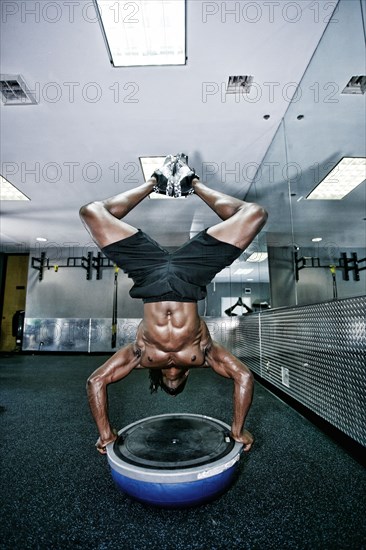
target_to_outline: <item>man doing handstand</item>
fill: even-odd
[[[90,407],[100,435],[96,445],[98,451],[105,454],[106,445],[116,439],[108,418],[107,397],[107,386],[126,377],[133,369],[140,367],[150,369],[151,388],[154,392],[159,385],[169,394],[175,395],[183,389],[191,367],[210,367],[221,376],[232,379],[234,386],[231,434],[236,441],[243,443],[245,452],[251,448],[253,437],[243,426],[252,401],[253,379],[251,372],[245,365],[222,346],[212,340],[205,322],[198,316],[197,301],[206,297],[206,287],[217,273],[237,259],[263,227],[267,218],[265,210],[257,204],[245,202],[209,188],[199,181],[198,176],[187,166],[185,154],[167,157],[162,167],[145,183],[136,188],[103,201],[93,202],[80,208],[80,215],[92,237],[104,254],[125,271],[134,282],[130,295],[135,298],[141,298],[144,303],[143,319],[138,328],[135,341],[121,348],[88,378],[87,390]],[[173,196],[187,195],[194,193],[208,205],[221,218],[221,222],[200,233],[173,252],[169,252],[140,230],[120,220],[153,191]]]

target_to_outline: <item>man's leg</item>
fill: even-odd
[[[194,179],[192,183],[195,194],[199,196],[212,210],[214,210],[223,221],[209,228],[207,233],[219,240],[233,245],[243,250],[246,249],[265,224],[267,219],[267,212],[260,206],[254,203],[248,203],[241,200],[211,189],[207,187],[197,179]]]
[[[102,201],[93,202],[84,206],[80,210],[80,217],[90,233],[93,239],[98,245],[101,248],[135,234],[138,230],[134,227],[120,220],[125,216],[138,204],[151,193],[157,182],[155,178],[151,178],[147,182],[136,188],[117,195]]]

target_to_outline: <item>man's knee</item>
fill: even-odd
[[[257,204],[255,204],[256,211],[256,215],[259,222],[262,227],[267,221],[268,217],[268,212],[261,206]]]
[[[255,203],[251,203],[249,207],[242,208],[242,212],[244,217],[248,218],[249,217],[251,221],[260,227],[264,226],[268,218],[268,212],[261,206]]]
[[[103,203],[99,201],[95,201],[82,206],[79,211],[79,214],[81,218],[85,221],[97,218],[103,208]]]

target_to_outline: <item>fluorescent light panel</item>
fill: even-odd
[[[162,167],[164,161],[167,156],[152,156],[148,157],[139,157],[140,162],[143,175],[144,181],[148,181],[153,173]]]
[[[234,275],[247,275],[253,272],[253,269],[241,268],[238,269],[234,271]]]
[[[245,260],[248,262],[260,262],[265,261],[268,257],[268,253],[260,252],[254,252]]]
[[[163,194],[152,192],[149,196],[150,199],[154,199],[162,200],[160,199],[166,200],[164,199],[171,200],[175,200],[186,199],[186,197],[184,196],[177,197],[169,196]]]
[[[12,184],[2,176],[0,174],[0,201],[8,201],[31,200],[20,191]]]
[[[156,170],[160,169],[167,155],[163,156],[141,157],[138,159],[140,160],[141,168],[143,173],[144,181],[147,181]],[[149,196],[150,199],[167,199],[169,200],[173,199],[175,200],[180,199],[184,199],[187,197],[183,196],[177,198],[168,196],[163,194],[153,192]]]
[[[307,197],[308,200],[340,200],[348,194],[366,179],[366,158],[358,157],[359,158],[345,157],[344,156],[332,170]]]
[[[185,28],[185,0],[134,0],[133,2],[124,0],[95,0],[100,16],[105,37],[113,65],[117,67],[139,66],[174,65],[185,65],[186,61]]]

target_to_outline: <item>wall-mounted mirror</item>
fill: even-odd
[[[288,306],[362,295],[366,293],[366,217],[365,206],[366,150],[364,113],[366,85],[365,68],[365,20],[361,2],[340,1],[337,6],[301,81],[247,196],[247,200],[257,200],[269,210],[269,220],[265,230],[268,248],[270,291],[270,302],[272,307]],[[330,176],[330,195],[315,199],[308,196],[335,166],[337,171]],[[345,188],[348,168],[350,168],[349,183],[357,186],[342,198],[335,198],[336,190]],[[338,164],[345,157],[347,166]]]

